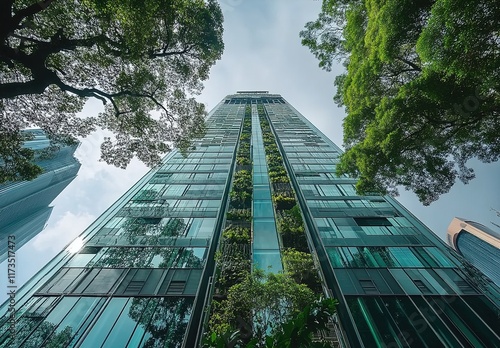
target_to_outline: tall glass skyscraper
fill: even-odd
[[[278,221],[294,221],[292,215],[286,216],[289,203],[295,200],[300,208],[294,216],[300,215],[304,223],[305,249],[311,252],[319,271],[323,293],[339,300],[335,324],[340,347],[500,347],[500,291],[493,284],[469,277],[461,257],[457,254],[391,197],[358,196],[354,189],[355,179],[335,176],[335,166],[342,151],[279,95],[260,91],[243,91],[226,97],[210,112],[205,136],[187,156],[175,151],[166,156],[161,165],[149,172],[72,243],[24,286],[16,295],[15,336],[9,330],[13,319],[8,315],[8,302],[1,309],[0,348],[13,344],[17,347],[194,347],[198,345],[216,280],[215,251],[225,253],[228,245],[223,242],[236,236],[223,233],[231,220],[232,231],[251,227],[249,248],[241,247],[238,252],[249,256],[254,266],[273,272],[282,271],[284,229],[291,227]],[[246,186],[245,181],[249,176],[251,184]],[[243,188],[234,194],[236,185]],[[245,160],[245,153],[249,154],[251,161]],[[282,169],[274,161],[282,161]],[[274,148],[275,154],[265,152]]]
[[[52,210],[50,204],[69,184],[75,178],[80,167],[80,162],[73,156],[78,145],[68,146],[62,146],[58,149],[50,150],[50,141],[43,131],[38,129],[25,130],[33,136],[32,140],[27,141],[24,146],[35,151],[36,157],[35,163],[43,169],[43,173],[33,180],[8,183],[0,185],[0,234],[1,238],[0,257],[0,262],[6,261],[8,244],[7,237],[14,236],[16,248],[19,248],[43,230]]]
[[[479,223],[459,218],[454,218],[448,228],[448,241],[451,246],[482,272],[490,278],[496,285],[500,286],[500,233],[497,232]]]

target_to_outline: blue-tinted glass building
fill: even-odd
[[[319,270],[324,295],[339,299],[338,312],[333,319],[339,347],[500,347],[500,295],[498,287],[482,278],[469,276],[464,260],[391,197],[357,195],[354,188],[355,178],[335,176],[335,167],[342,151],[279,95],[260,91],[244,91],[225,97],[209,114],[206,134],[186,157],[176,151],[168,154],[160,165],[149,172],[72,243],[24,286],[16,295],[15,338],[9,330],[8,302],[1,309],[0,348],[14,344],[18,347],[194,347],[198,345],[212,295],[216,266],[215,257],[226,221],[234,175],[243,168],[252,172],[251,256],[253,263],[264,269],[281,270],[281,250],[276,231],[268,158],[264,155],[262,131],[258,116],[261,109],[274,136],[303,217],[308,246]],[[237,156],[247,111],[251,120],[251,164],[237,164]]]
[[[0,262],[7,259],[7,236],[15,236],[16,250],[42,231],[52,211],[50,204],[76,176],[81,164],[73,156],[78,145],[68,146],[62,146],[50,151],[50,141],[42,130],[33,129],[24,131],[32,134],[32,139],[26,142],[24,146],[35,151],[35,163],[43,169],[43,173],[36,178],[30,181],[13,182],[0,185],[0,234],[1,238],[0,257]]]
[[[448,243],[474,266],[491,279],[496,285],[500,285],[500,234],[488,227],[473,221],[469,221],[461,218],[454,218],[448,228]]]

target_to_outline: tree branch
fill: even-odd
[[[17,28],[22,20],[28,16],[32,16],[46,9],[54,0],[43,0],[35,3],[27,7],[16,12],[12,18],[9,24],[12,32]]]
[[[154,58],[170,56],[175,55],[182,55],[191,51],[191,49],[195,47],[195,45],[193,44],[179,51],[173,51],[167,52],[164,50],[160,53],[151,52],[149,56],[149,58]]]
[[[420,67],[414,63],[404,58],[398,57],[396,57],[394,58],[410,66],[416,71],[422,72],[421,67]]]

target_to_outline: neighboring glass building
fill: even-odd
[[[73,155],[78,145],[68,146],[62,146],[58,149],[50,150],[50,141],[42,130],[33,129],[24,131],[33,134],[33,139],[26,142],[24,146],[35,151],[36,158],[35,163],[43,168],[43,173],[33,180],[8,183],[0,185],[0,234],[1,238],[0,257],[0,263],[7,259],[8,236],[15,236],[15,246],[17,250],[44,229],[53,208],[48,206],[66,187],[76,177],[80,164]]]
[[[161,164],[146,175],[89,227],[86,231],[18,291],[16,298],[16,337],[9,332],[8,302],[1,309],[0,348],[13,344],[17,347],[195,347],[199,341],[205,309],[210,301],[215,265],[214,257],[225,222],[233,173],[238,170],[237,154],[246,108],[251,105],[251,148],[253,165],[252,248],[253,261],[262,269],[272,265],[275,272],[281,269],[280,250],[277,242],[268,175],[257,111],[261,104],[269,122],[302,211],[309,246],[319,267],[325,294],[339,299],[338,314],[335,318],[340,347],[500,347],[500,294],[497,286],[467,277],[462,259],[396,201],[390,197],[357,195],[354,188],[355,179],[335,176],[335,167],[342,151],[280,96],[261,91],[249,91],[227,96],[211,112],[207,121],[207,134],[185,158],[177,150],[167,155]]]
[[[448,228],[448,241],[450,245],[470,262],[474,266],[481,271],[493,281],[496,285],[500,286],[500,233],[497,232],[483,225],[473,221],[468,221],[461,218],[454,218]]]

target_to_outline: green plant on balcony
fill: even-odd
[[[289,196],[284,193],[274,193],[272,197],[275,204],[277,210],[282,210],[291,209],[295,204],[296,206],[296,201],[294,197]]]
[[[234,330],[242,329],[242,324],[249,332],[249,337],[256,337],[260,343],[264,341],[268,328],[275,329],[280,325],[290,319],[293,315],[307,306],[315,302],[317,296],[303,284],[298,284],[289,276],[285,274],[271,274],[265,275],[262,270],[255,270],[240,283],[233,286],[229,289],[227,298],[216,305],[216,315],[212,314],[209,324],[208,337],[214,332],[219,336],[228,331],[228,326]]]
[[[297,283],[306,285],[316,293],[321,292],[321,286],[319,276],[312,257],[310,253],[306,252],[302,252],[291,248],[289,248],[282,251],[282,259],[285,272],[289,274]]]
[[[266,145],[265,144],[265,148],[266,152],[270,154],[273,153],[279,154],[279,151],[277,146],[273,140],[273,143]]]
[[[234,190],[230,192],[230,203],[232,208],[236,208],[243,209],[249,208],[250,206],[252,195],[251,193],[244,191],[234,191]]]
[[[240,136],[240,140],[241,142],[248,141],[250,138],[250,133],[246,132],[242,132],[242,134]]]
[[[239,150],[239,152],[245,153],[249,153],[250,149],[250,144],[247,142],[243,142],[245,143],[240,143]]]
[[[282,157],[278,154],[272,153],[274,154],[269,154],[266,156],[266,160],[268,164],[269,167],[278,166],[283,166],[283,161]]]
[[[217,281],[217,286],[221,294],[225,295],[230,287],[243,281],[250,272],[251,266],[251,261],[248,253],[241,248],[241,245],[235,244],[227,244],[224,248],[224,253],[218,262],[219,269],[221,270]]]
[[[246,170],[241,170],[236,173],[235,176],[233,183],[233,191],[239,192],[244,191],[250,194],[250,196],[253,188],[252,179],[252,177],[250,172]]]
[[[288,215],[283,214],[282,216],[278,218],[278,228],[281,233],[299,234],[303,234],[305,230],[303,225],[302,223],[297,221],[292,217]]]
[[[239,226],[234,226],[230,225],[230,226],[225,229],[224,228],[223,234],[224,240],[226,243],[235,244],[249,244],[250,242],[250,229],[248,228],[243,227]]]
[[[249,331],[251,327],[241,327],[236,331],[228,324],[218,326],[223,331],[222,335],[215,332],[208,333],[204,338],[202,348],[217,348],[226,347],[255,348],[259,347],[264,348],[331,348],[330,342],[319,342],[313,338],[317,334],[328,330],[328,323],[333,315],[335,314],[338,301],[334,299],[325,299],[316,301],[302,309],[302,311],[294,313],[292,317],[284,323],[278,326],[260,342],[258,337],[254,337]],[[219,321],[223,312],[222,303],[217,302],[216,304]]]
[[[237,165],[250,165],[252,164],[251,160],[247,157],[242,156],[238,156],[236,161]]]
[[[241,170],[235,173],[235,181],[239,179],[251,180],[251,172],[247,170]]]
[[[251,219],[251,210],[249,209],[231,209],[227,212],[226,216],[228,220],[237,220],[250,221]]]
[[[280,211],[277,220],[278,229],[282,241],[282,245],[286,248],[293,248],[299,251],[305,252],[309,252],[307,241],[305,233],[305,229],[303,221],[300,212],[299,207],[296,205],[291,209]]]
[[[271,182],[274,183],[287,183],[289,182],[289,178],[286,176],[278,176],[271,178]]]

